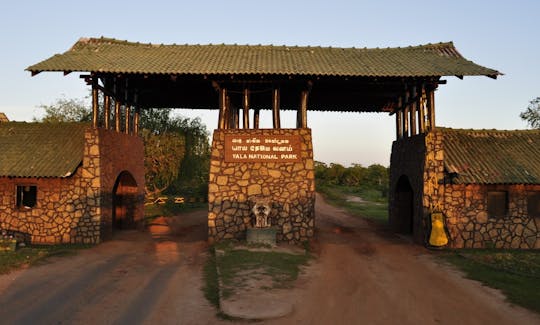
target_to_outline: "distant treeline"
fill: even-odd
[[[387,196],[389,185],[389,168],[378,164],[373,164],[367,167],[363,167],[361,164],[354,164],[350,167],[344,167],[343,165],[335,163],[326,164],[321,162],[315,161],[315,175],[318,185],[325,185],[325,184],[346,186],[361,189],[368,189],[380,191],[383,196]]]

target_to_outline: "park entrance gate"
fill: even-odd
[[[114,119],[114,128],[138,133],[140,110],[147,108],[182,108],[219,110],[219,122],[213,135],[208,196],[209,201],[208,224],[209,239],[215,241],[230,238],[245,238],[247,232],[254,224],[254,202],[261,199],[271,211],[265,215],[276,230],[277,241],[297,243],[310,239],[314,233],[314,213],[315,191],[311,131],[308,126],[308,111],[384,112],[396,116],[396,143],[414,141],[435,129],[434,92],[443,83],[442,76],[486,75],[495,79],[499,72],[478,65],[461,57],[451,42],[401,48],[378,49],[281,46],[203,45],[160,45],[135,43],[105,38],[79,40],[71,49],[28,68],[33,75],[42,71],[85,72],[82,76],[93,89],[93,127],[111,128]],[[415,208],[422,196],[423,182],[417,175],[411,175],[406,167],[417,162],[418,154],[411,150],[393,155],[390,185],[390,223],[400,219],[393,207],[398,180],[404,175],[410,180],[414,208],[407,224],[422,228],[423,208]],[[296,128],[281,129],[281,110],[297,111]],[[269,129],[259,129],[259,110],[271,110],[273,127]]]

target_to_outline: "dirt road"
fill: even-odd
[[[325,203],[319,195],[316,203],[317,240],[316,248],[319,258],[303,278],[297,289],[297,300],[294,313],[285,319],[271,322],[277,324],[480,324],[540,324],[540,316],[518,307],[514,307],[504,301],[504,297],[497,291],[482,286],[476,282],[465,279],[456,271],[450,267],[438,264],[429,251],[393,234],[378,229],[364,220],[352,217]]]
[[[207,302],[202,293],[202,267],[206,259],[206,216],[203,211],[176,218],[169,228],[164,220],[157,220],[150,230],[152,234],[136,231],[124,231],[117,234],[114,239],[90,249],[81,251],[77,256],[59,258],[41,266],[0,276],[0,324],[212,324],[220,323],[214,307]]]
[[[165,220],[158,220],[151,229],[152,234],[132,231],[118,233],[113,240],[81,252],[75,257],[59,258],[45,265],[0,276],[0,324],[232,324],[215,317],[216,311],[205,299],[202,292],[202,267],[206,258],[206,216],[203,211],[175,218],[166,226]],[[402,239],[380,230],[362,220],[351,217],[325,203],[317,197],[317,218],[318,238],[314,248],[318,258],[299,279],[293,293],[295,303],[294,312],[287,317],[263,323],[283,324],[540,324],[538,315],[507,304],[499,293],[463,278],[455,271],[437,264],[429,252]]]

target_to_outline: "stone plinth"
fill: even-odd
[[[267,227],[265,228],[248,228],[246,232],[246,239],[248,243],[264,244],[274,246],[276,245],[276,241],[277,227]]]

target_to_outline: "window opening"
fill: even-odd
[[[531,217],[539,217],[540,219],[540,191],[535,191],[537,192],[528,192],[527,197],[527,214]]]
[[[37,186],[31,186],[26,185],[22,186],[17,186],[17,207],[22,208],[34,208],[37,202]]]
[[[488,214],[489,218],[502,218],[507,215],[508,207],[508,193],[505,191],[488,191],[487,203],[488,209]]]

